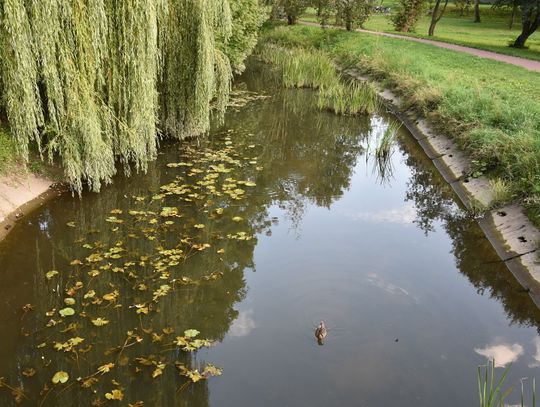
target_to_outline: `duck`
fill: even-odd
[[[324,342],[323,342],[327,335],[327,329],[325,325],[324,321],[320,321],[320,322],[315,331],[315,336],[317,339],[319,345],[323,345]]]

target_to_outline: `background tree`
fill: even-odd
[[[351,31],[356,24],[361,28],[368,19],[372,12],[374,4],[374,0],[336,0],[335,6],[338,18],[344,23],[347,30]]]
[[[522,11],[522,29],[521,33],[517,38],[512,46],[518,48],[524,48],[527,40],[538,28],[540,24],[540,0],[522,0],[520,7]]]
[[[425,3],[424,0],[399,0],[397,5],[395,14],[390,17],[396,31],[407,32],[414,31],[420,17],[421,17],[425,7]]]
[[[480,14],[480,10],[479,3],[480,5],[480,0],[475,0],[474,5],[474,22],[476,23],[480,23],[481,21]]]
[[[232,29],[229,41],[225,43],[225,52],[229,57],[233,70],[237,73],[241,73],[245,68],[244,62],[247,56],[251,53],[257,42],[259,29],[264,21],[268,18],[270,10],[270,6],[261,6],[258,0],[230,0],[230,5],[232,16]]]
[[[317,0],[317,16],[320,23],[323,27],[326,27],[330,18],[332,14],[335,10],[335,0]]]
[[[464,14],[469,12],[471,2],[469,1],[471,0],[454,0],[454,3],[456,8],[459,12],[459,16],[462,17]]]
[[[445,0],[444,6],[441,8],[440,6],[441,0],[436,0],[436,2],[432,12],[430,26],[428,32],[429,37],[434,35],[435,27],[438,22],[442,17],[446,9],[449,0]]]
[[[276,15],[276,8],[282,11],[286,16],[288,25],[293,25],[297,23],[298,18],[305,10],[309,4],[309,0],[277,0],[274,6],[275,7],[272,15]]]
[[[494,3],[493,8],[505,10],[511,10],[511,17],[509,23],[509,29],[512,29],[515,23],[515,20],[518,13],[519,7],[521,3],[520,0],[497,0],[495,4]]]

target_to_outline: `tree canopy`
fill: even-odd
[[[126,172],[145,170],[148,161],[154,159],[160,137],[182,138],[199,135],[209,129],[211,110],[220,115],[225,111],[233,72],[243,70],[243,61],[255,44],[258,29],[264,20],[265,11],[256,0],[55,0],[26,1],[21,0],[4,0],[0,8],[0,81],[3,107],[7,115],[12,134],[23,157],[27,158],[32,143],[51,159],[60,158],[66,177],[76,191],[81,191],[84,181],[96,192],[103,183],[109,183],[116,172],[115,162],[120,160]]]

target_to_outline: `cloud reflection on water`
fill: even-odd
[[[231,326],[228,332],[228,335],[234,337],[243,337],[249,335],[256,327],[256,323],[252,317],[253,313],[252,309],[245,310],[239,311],[238,317],[234,321]]]
[[[363,221],[377,223],[390,223],[407,225],[408,224],[413,224],[417,216],[416,209],[413,205],[405,205],[404,207],[400,208],[380,210],[381,211],[363,212],[357,212],[348,215],[355,221]]]
[[[509,364],[515,362],[524,352],[523,346],[516,343],[512,344],[502,343],[487,345],[483,348],[475,348],[474,351],[478,354],[485,357],[489,360],[495,360],[495,367],[505,367]]]

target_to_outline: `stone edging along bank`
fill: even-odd
[[[455,142],[449,138],[431,131],[425,119],[412,111],[403,110],[404,104],[400,97],[389,90],[378,90],[379,96],[385,105],[407,128],[446,181],[450,184],[464,205],[469,209],[476,208],[479,204],[485,208],[489,208],[493,199],[493,194],[489,181],[486,177],[471,178],[466,175],[471,173],[472,164],[463,151],[459,149]],[[478,221],[479,225],[501,259],[519,282],[529,293],[536,305],[540,308],[540,264],[537,251],[540,240],[540,231],[528,218],[520,205],[512,204],[493,210],[487,210]],[[368,77],[355,70],[346,70],[342,73],[360,81],[372,81]]]

